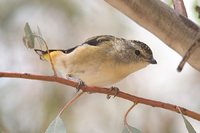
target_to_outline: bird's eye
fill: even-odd
[[[140,55],[140,51],[139,50],[135,50],[135,53],[138,57]]]

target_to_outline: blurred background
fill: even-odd
[[[187,64],[181,73],[176,72],[176,68],[180,61],[181,57],[148,31],[144,29],[102,0],[0,0],[0,71],[11,72],[22,72],[38,74],[52,75],[53,73],[48,63],[41,61],[34,51],[26,48],[21,40],[24,34],[23,28],[28,21],[32,29],[36,31],[38,25],[44,37],[48,44],[49,48],[53,48],[66,49],[76,45],[80,44],[88,38],[97,35],[108,34],[129,39],[134,39],[142,41],[148,44],[151,48],[158,63],[157,65],[150,65],[144,69],[132,74],[125,79],[115,85],[125,92],[138,96],[182,106],[200,113],[200,73]],[[0,78],[0,133],[42,133],[56,116],[61,108],[68,101],[75,95],[75,89],[71,87],[66,86],[55,83],[20,79],[12,79]],[[123,116],[132,103],[118,98],[107,100],[105,95],[99,94],[86,94],[66,110],[61,117],[64,121],[68,133],[120,133],[123,129]],[[139,129],[144,133],[186,133],[187,131],[181,116],[173,112],[162,109],[139,104],[130,113],[128,119],[129,124]],[[185,3],[189,18],[199,24],[199,21],[193,7],[198,2],[193,0],[185,0]],[[191,123],[198,133],[200,131],[200,123],[196,120],[188,118]],[[170,3],[170,1],[164,1]]]

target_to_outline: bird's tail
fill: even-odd
[[[34,49],[35,52],[39,55],[41,60],[45,60],[49,61],[49,54],[50,54],[51,58],[53,59],[58,55],[61,53],[63,52],[60,50],[52,50],[54,49],[49,50],[49,53],[48,55],[48,51],[44,51],[39,49]]]
[[[69,49],[63,50],[65,49],[50,49],[49,52],[52,58],[57,56],[58,55],[62,53],[67,54],[68,54],[74,51],[78,46],[74,46],[76,47],[73,47]],[[45,60],[47,60],[48,62],[49,58],[48,51],[44,51],[39,49],[34,49],[36,53],[40,56],[40,59]]]

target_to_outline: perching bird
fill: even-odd
[[[150,64],[157,64],[157,63],[153,56],[151,49],[144,43],[139,41],[133,40],[127,40],[122,38],[118,38],[110,35],[99,35],[101,36],[96,36],[88,39],[81,45],[76,46],[70,49],[65,50],[57,49],[53,50],[49,50],[52,60],[56,70],[60,72],[64,77],[72,77],[77,78],[84,82],[87,86],[97,86],[101,87],[113,84],[123,79],[130,74],[143,68]],[[39,54],[41,58],[45,60],[50,61],[47,50],[46,52],[41,50],[35,49],[36,53]]]

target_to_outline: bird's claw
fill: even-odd
[[[114,99],[117,95],[119,91],[119,88],[113,86],[110,88],[110,92],[114,91],[115,92],[113,96]],[[107,99],[110,99],[111,97],[111,95],[109,93],[107,96]]]
[[[79,92],[80,89],[84,86],[85,86],[85,84],[81,79],[78,83],[78,86],[76,88],[76,93]]]

